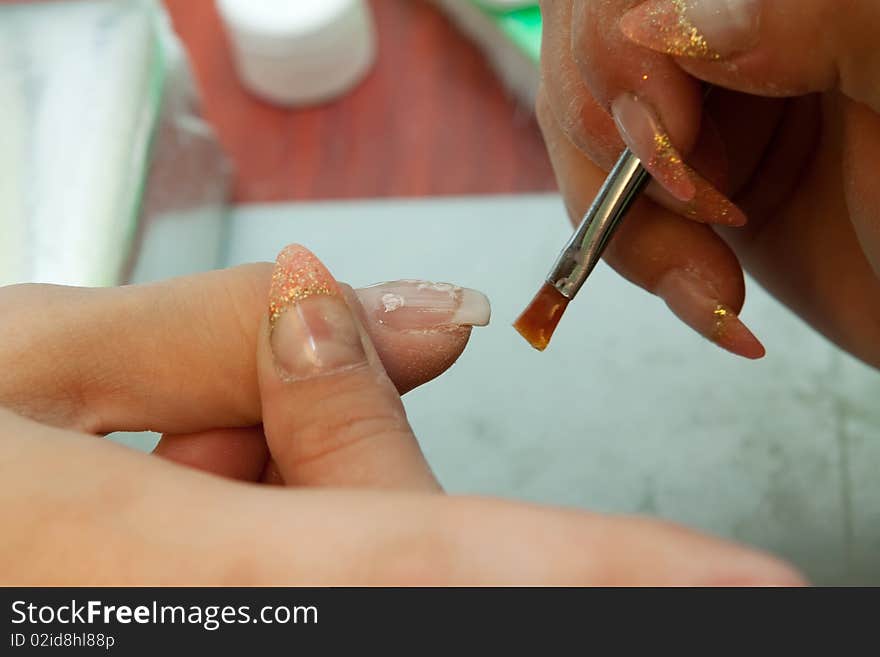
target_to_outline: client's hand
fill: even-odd
[[[548,0],[542,3],[545,22],[542,90],[537,111],[572,218],[578,220],[625,143],[631,147],[655,177],[648,200],[636,206],[607,253],[608,262],[629,280],[662,297],[681,319],[722,346],[744,356],[759,357],[764,350],[736,317],[745,299],[741,262],[762,284],[825,335],[867,362],[880,366],[880,189],[874,174],[880,151],[880,57],[876,42],[880,20],[880,4],[873,0],[854,0],[843,9],[839,0]],[[745,228],[730,228],[745,217],[726,200],[730,198],[749,219]],[[716,85],[706,98],[704,82]]]
[[[8,409],[0,411],[0,582],[11,584],[794,584],[801,580],[790,568],[767,556],[660,522],[442,495],[407,422],[399,395],[446,370],[466,346],[471,324],[486,323],[489,309],[481,294],[448,286],[403,282],[353,292],[339,285],[308,250],[294,246],[282,252],[273,274],[268,265],[254,265],[149,286],[96,290],[24,285],[0,290],[0,403]],[[94,435],[116,430],[164,431],[158,458],[114,445]],[[255,485],[260,481],[290,486]]]

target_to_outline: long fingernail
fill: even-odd
[[[690,218],[700,222],[734,226],[743,226],[747,219],[740,209],[697,172],[684,162],[679,151],[675,149],[652,107],[633,94],[623,94],[612,103],[612,113],[624,141],[658,183],[680,203],[680,212]]]
[[[270,344],[278,371],[282,377],[292,380],[314,377],[366,364],[367,358],[356,322],[344,298],[341,288],[326,268],[310,251],[299,245],[290,245],[279,254],[273,273],[269,301]]]
[[[693,199],[689,202],[681,204],[679,210],[685,216],[698,222],[738,227],[744,226],[747,222],[747,218],[744,212],[706,180],[694,172],[694,181],[696,188],[696,193]]]
[[[676,198],[685,202],[692,200],[696,193],[696,187],[680,154],[675,148],[652,108],[633,94],[626,93],[617,98],[612,104],[612,114],[624,141],[655,179]]]
[[[693,273],[682,270],[674,270],[663,277],[655,289],[656,294],[661,297],[678,317],[696,331],[722,348],[749,359],[758,359],[763,357],[766,352],[762,344],[740,320],[734,311],[719,301],[717,293],[712,285]]]
[[[649,0],[622,15],[620,28],[629,39],[642,46],[674,56],[716,60],[749,50],[756,45],[759,38],[761,0]]]
[[[485,326],[489,323],[491,312],[489,301],[481,292],[444,283],[412,280],[388,282],[357,290],[357,294],[367,314],[377,321],[395,330],[406,331],[430,331],[456,326]]]

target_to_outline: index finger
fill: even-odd
[[[0,405],[42,422],[98,434],[114,431],[152,431],[179,434],[219,428],[248,427],[259,424],[261,417],[255,354],[258,328],[270,282],[272,265],[259,263],[147,285],[100,289],[26,285],[0,289],[0,372]],[[466,321],[454,331],[446,327],[422,331],[397,330],[393,323],[382,321],[381,308],[368,307],[366,326],[389,375],[401,393],[433,379],[454,363],[467,343],[471,327]],[[382,303],[372,290],[363,293],[365,305]]]

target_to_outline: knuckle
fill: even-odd
[[[361,383],[351,381],[352,375],[348,375],[348,380],[340,383],[332,394],[310,408],[304,409],[297,423],[292,440],[288,441],[283,458],[289,463],[299,466],[324,460],[345,451],[351,450],[381,438],[385,440],[411,440],[411,430],[400,402],[395,404],[384,389],[371,388],[365,392]],[[355,379],[374,375],[357,373]]]

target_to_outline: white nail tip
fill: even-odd
[[[452,319],[453,324],[476,326],[488,326],[491,316],[491,306],[489,300],[483,293],[470,289],[461,289],[461,299],[460,304]]]
[[[470,326],[484,326],[489,323],[491,310],[488,298],[479,291],[464,288],[451,284],[417,280],[401,280],[380,284],[359,290],[358,294],[365,306],[374,309],[381,323],[397,323],[399,329],[423,330],[434,328],[453,325]]]

